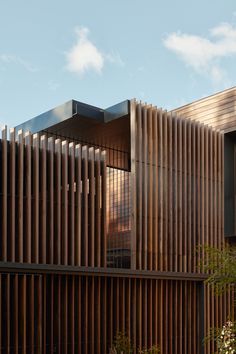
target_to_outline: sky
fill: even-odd
[[[73,99],[103,108],[108,107],[126,99],[134,98],[167,109],[175,108],[200,98],[236,85],[236,2],[232,0],[167,0],[163,1],[155,0],[88,0],[84,1],[76,0],[0,0],[0,125],[6,124],[12,127],[69,100]]]

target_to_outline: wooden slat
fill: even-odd
[[[173,281],[169,281],[171,282],[168,282],[168,289],[169,295],[168,308],[169,326],[168,334],[170,339],[169,341],[168,339],[169,348],[169,352],[172,353],[173,353],[173,340],[175,333],[174,335],[173,329],[174,321],[173,323],[174,315],[173,311],[170,311],[170,308],[173,308]]]
[[[32,235],[31,228],[31,196],[32,192],[31,188],[31,136],[30,132],[26,132],[25,135],[25,157],[26,161],[25,176],[26,181],[25,194],[26,198],[25,203],[25,223],[24,228],[25,230],[24,235],[24,261],[28,263],[32,262],[31,261],[31,233]]]
[[[213,143],[212,145],[213,139],[213,133],[211,130],[209,137],[209,156],[211,157],[209,163],[209,244],[212,245],[213,245],[214,234],[213,229],[213,218],[212,218],[214,206],[213,201],[213,197],[212,199],[213,193],[212,189],[213,183],[212,184],[213,179],[213,166],[212,162],[213,162],[212,156],[213,150]]]
[[[147,270],[147,255],[148,247],[147,249],[148,237],[148,227],[147,229],[148,224],[147,220],[148,212],[148,207],[147,203],[148,199],[148,190],[147,169],[147,160],[148,156],[147,147],[147,138],[148,140],[147,133],[147,106],[143,104],[142,111],[143,112],[142,117],[143,139],[143,154],[142,158],[143,162],[143,211],[143,242],[142,246],[143,254],[142,269]]]
[[[16,154],[15,133],[15,129],[13,128],[14,129],[10,129],[10,167],[9,171],[10,179],[10,211],[11,209],[10,216],[10,227],[9,225],[10,237],[9,258],[10,261],[14,262],[15,260],[15,229],[16,225],[15,218],[16,212],[15,214],[16,197],[15,193],[16,185],[15,187],[16,169],[16,158],[15,154]]]
[[[18,304],[19,294],[19,277],[18,275],[14,275],[13,286],[14,291],[13,292],[14,300],[13,298],[14,314],[13,319],[14,323],[13,332],[14,342],[14,346],[13,351],[14,349],[14,354],[18,354],[19,350],[19,330],[18,326],[19,316],[19,308]],[[1,290],[0,293],[1,295]],[[1,323],[0,326],[1,328]],[[0,332],[1,334],[1,330]]]
[[[75,234],[75,265],[81,265],[81,155],[81,144],[80,146],[79,144],[75,146],[75,174],[76,182],[75,180],[76,186],[76,197],[75,195],[76,200],[75,203],[77,207],[76,210],[76,216],[75,221],[76,219]]]
[[[54,279],[55,281],[54,275],[50,280],[50,310],[47,312],[50,312],[49,316],[50,320],[50,330],[48,331],[49,333],[49,347],[52,354],[54,350],[54,347],[55,341],[54,336],[54,329],[56,325],[56,322],[54,318],[54,314],[55,308],[54,306],[56,294],[54,290],[55,289],[54,285],[55,283]]]
[[[45,276],[43,276],[42,281],[42,340],[43,344],[42,345],[44,354],[46,352],[47,348],[47,333],[50,329],[50,321],[47,321],[47,316],[49,308],[49,305],[47,301],[47,277]]]
[[[37,341],[36,339],[37,354],[42,352],[43,344],[43,327],[42,329],[43,317],[42,298],[42,278],[40,275],[37,279],[36,290],[37,295],[36,304],[36,310],[37,330],[37,337],[36,335]]]
[[[55,263],[57,264],[61,264],[61,236],[62,238],[61,231],[61,179],[61,140],[56,138],[55,143],[55,191],[56,197],[55,216],[56,220],[55,227]]]
[[[113,306],[114,300],[114,294],[113,285],[114,279],[112,278],[110,279],[109,279],[107,283],[109,284],[107,290],[107,306],[109,310],[108,312],[107,310],[107,341],[110,346],[112,346],[113,340],[113,333],[115,333],[115,331],[113,329],[114,324],[113,323],[113,319],[114,313],[113,315],[114,309],[114,304]]]
[[[10,279],[10,274],[7,274],[6,277],[6,301],[4,305],[6,308],[6,323],[4,324],[6,328],[6,353],[9,354],[10,354],[11,346],[11,321],[12,321],[11,317],[11,313],[10,302],[11,298]]]
[[[40,230],[39,247],[40,253],[39,258],[40,262],[45,264],[46,262],[46,250],[47,228],[47,160],[46,162],[47,154],[47,142],[46,135],[45,137],[44,135],[40,137],[40,201],[41,199],[40,208]]]
[[[34,288],[35,284],[34,279],[34,275],[33,275],[29,277],[29,319],[28,324],[30,332],[29,335],[29,342],[30,350],[33,354],[34,353],[35,347],[35,316],[34,312],[35,302],[34,304],[35,298],[35,293]],[[27,293],[26,296],[28,295]]]
[[[149,166],[148,167],[148,230],[147,251],[147,268],[150,270],[154,269],[153,268],[153,261],[152,257],[153,249],[153,199],[153,135],[153,131],[152,112],[153,110],[151,106],[148,110],[147,114],[148,146],[148,158],[149,156],[148,162]]]
[[[33,137],[33,232],[34,236],[32,242],[32,261],[35,263],[39,263],[39,138],[38,134],[34,134]]]
[[[69,348],[68,352],[71,354],[74,354],[77,340],[77,336],[75,334],[75,301],[77,300],[75,297],[75,277],[72,277],[71,280],[71,285],[70,290],[68,295],[69,297],[69,303],[68,301],[70,312],[70,317],[69,336]]]
[[[63,140],[62,145],[62,264],[67,265],[68,263],[68,142]]]
[[[2,261],[7,261],[7,231],[8,233],[7,226],[7,219],[8,215],[7,208],[7,183],[8,173],[7,152],[7,126],[4,126],[4,128],[2,128],[2,141],[1,139],[2,147],[2,163],[1,167],[2,183],[2,213],[1,230],[2,238],[1,257]]]
[[[22,354],[26,354],[27,347],[26,346],[26,340],[27,336],[26,327],[26,284],[27,278],[26,280],[26,275],[22,275],[21,277],[20,275],[20,297],[19,295],[20,305],[19,309],[20,315],[20,319],[19,328],[20,334],[19,338],[21,343],[21,352]]]
[[[138,220],[137,229],[137,239],[136,243],[137,255],[137,263],[136,265],[137,269],[142,269],[142,256],[143,258],[142,249],[142,242],[143,244],[142,237],[142,196],[143,194],[142,189],[143,185],[142,176],[142,151],[141,144],[137,144],[137,162],[138,160],[137,167],[138,171],[137,172],[137,190],[136,194],[137,206],[136,208],[137,212],[137,222]],[[141,104],[137,104],[136,113],[137,111],[136,133],[138,138],[138,142],[142,141],[142,111]],[[133,199],[134,201],[134,196]]]
[[[89,353],[93,354],[96,353],[94,345],[95,340],[94,336],[95,336],[94,315],[95,315],[94,302],[95,291],[94,284],[94,277],[92,277],[90,282],[89,297],[89,309],[88,313],[89,321],[89,331],[88,335],[89,349]]]
[[[137,315],[136,314],[137,326],[137,339],[136,337],[137,343],[137,347],[139,347],[141,348],[143,343],[142,342],[142,304],[142,292],[141,281],[143,280],[138,279],[137,282],[137,301],[136,305],[137,305],[136,309]]]
[[[84,351],[82,351],[86,354],[90,354],[88,350],[89,350],[89,330],[88,326],[89,308],[88,300],[89,292],[89,279],[87,278],[85,278],[84,295],[83,293],[84,299],[84,317],[82,317],[82,324],[83,322],[82,329],[84,326],[84,337],[83,335],[82,340],[84,343]]]
[[[152,301],[153,297],[153,282],[148,280],[147,283],[147,334],[148,332],[147,339],[147,346],[149,349],[152,345],[154,341],[153,334],[153,315],[152,317],[153,311],[153,305]],[[171,333],[170,334],[171,336]]]
[[[18,231],[17,257],[17,261],[21,263],[23,262],[23,197],[24,167],[24,152],[23,137],[23,133],[20,129],[20,131],[18,131],[18,172],[17,170],[18,178],[18,209],[18,223],[17,227]]]
[[[153,190],[154,194],[153,199],[154,223],[153,232],[153,269],[156,270],[158,269],[158,143],[157,124],[157,120],[159,116],[159,113],[156,107],[153,113],[153,143],[154,145],[153,150],[154,158],[154,169],[153,186]]]
[[[174,271],[178,271],[178,253],[179,255],[178,248],[178,215],[178,165],[178,151],[179,147],[177,142],[178,136],[178,120],[174,114],[174,128],[173,126],[174,132],[173,140],[174,148],[174,197],[174,234],[177,235],[173,238],[174,258]]]
[[[120,315],[122,314],[118,313],[122,311],[122,310],[119,305],[120,297],[120,282],[119,278],[116,278],[114,282],[114,300],[115,304],[114,315],[114,333],[116,333],[120,331]]]
[[[68,237],[69,239],[68,258],[69,264],[74,265],[75,263],[75,146],[73,142],[69,144],[69,221],[68,219],[69,225],[69,233]]]
[[[136,109],[136,102],[135,100],[131,100],[130,105],[130,122],[131,144],[131,251],[132,249],[131,256],[131,267],[132,269],[136,269],[136,160],[136,113],[135,115]]]
[[[187,184],[187,134],[187,123],[185,119],[183,122],[183,151],[182,149],[183,155],[183,160],[182,164],[183,170],[181,176],[181,178],[183,186],[183,195],[182,199],[183,211],[182,215],[183,225],[183,230],[182,228],[183,234],[183,240],[182,238],[183,245],[182,243],[183,251],[182,255],[183,259],[182,261],[183,263],[183,271],[187,273],[187,243],[188,239],[187,232]]]
[[[101,220],[102,226],[101,245],[101,267],[106,267],[107,244],[106,239],[107,230],[106,217],[106,188],[107,183],[106,174],[107,164],[106,151],[102,151],[101,156],[101,170],[102,180],[102,184],[101,189],[102,187],[102,194],[101,192],[102,198],[102,222]]]
[[[143,325],[142,334],[143,338],[142,343],[143,341],[143,347],[147,348],[148,339],[147,324],[147,280],[145,279],[143,280],[142,281],[143,285],[142,290],[143,295],[142,296],[143,302],[142,307],[143,305]]]
[[[62,329],[62,319],[61,300],[61,293],[62,287],[61,285],[62,281],[62,277],[58,276],[57,279],[57,283],[56,294],[57,294],[55,307],[56,309],[57,316],[57,320],[55,324],[56,339],[56,343],[57,349],[58,354],[62,354],[63,353],[62,346],[62,337],[63,333],[61,333]]]
[[[195,122],[193,122],[192,129],[192,177],[191,175],[192,183],[192,211],[193,209],[192,216],[193,214],[192,221],[193,226],[192,229],[192,244],[194,249],[196,249],[196,227],[197,219],[196,212],[197,206],[196,208],[197,194],[197,181],[196,154],[196,126]],[[197,272],[196,252],[194,252],[193,256],[192,254],[193,259],[192,266],[192,270],[196,270]],[[192,248],[191,251],[192,253]]]
[[[131,307],[130,326],[131,337],[135,347],[137,347],[137,334],[138,336],[137,330],[138,326],[137,315],[137,281],[136,279],[132,280],[132,279],[130,280],[131,284],[131,292],[130,297],[132,298]]]
[[[168,173],[167,169],[168,159],[168,136],[167,115],[167,111],[163,111],[163,257],[163,270],[167,271],[168,265],[167,252],[168,252],[167,248],[168,236]]]
[[[87,266],[88,266],[88,147],[83,145],[82,150],[82,184],[83,182],[82,189],[82,206],[83,204],[82,211],[82,231],[83,237],[81,241],[81,249],[82,265]]]
[[[48,169],[49,201],[49,237],[47,237],[47,246],[48,250],[47,255],[48,263],[53,264],[54,262],[54,237],[55,239],[54,230],[54,225],[55,221],[54,214],[54,209],[55,205],[54,200],[54,168],[55,143],[54,139],[55,138],[51,137],[48,140],[48,148],[49,152],[48,163]]]
[[[88,165],[89,190],[89,213],[88,217],[89,231],[89,243],[88,262],[89,266],[90,266],[94,267],[95,263],[95,223],[94,225],[95,219],[95,184],[94,165],[95,159],[94,152],[94,148],[90,147],[88,151],[89,160]]]
[[[182,156],[183,150],[182,142],[183,128],[183,122],[181,118],[178,123],[178,143],[179,147],[178,166],[178,218],[178,241],[178,260],[178,269],[179,271],[183,271],[183,256],[182,258],[183,252],[183,202],[182,204],[183,196],[183,168],[182,170],[183,162],[183,154]]]
[[[82,289],[81,282],[81,278],[80,276],[77,282],[77,295],[78,293],[77,309],[78,313],[77,311],[76,315],[78,323],[78,327],[77,330],[78,330],[77,334],[78,342],[77,347],[77,352],[78,354],[82,352],[82,315],[82,306],[81,295]]]
[[[67,354],[68,352],[68,279],[67,277],[63,277],[62,294],[62,330],[61,334],[62,342],[62,352],[63,354]]]
[[[200,149],[201,153],[201,160],[200,164],[201,168],[201,230],[201,234],[200,241],[199,239],[201,245],[204,244],[205,234],[205,188],[205,168],[204,170],[205,162],[205,132],[204,127],[202,124],[200,129],[201,139],[201,145]],[[204,251],[202,254],[202,262],[204,262]]]
[[[100,164],[101,158],[101,154],[100,149],[96,149],[95,152],[95,188],[96,192],[95,197],[95,266],[101,267],[101,162]]]
[[[163,281],[161,280],[158,285],[159,285],[158,291],[159,295],[159,314],[160,322],[159,320],[160,325],[159,329],[159,333],[160,347],[161,351],[163,351],[164,345],[163,328],[164,324],[163,311],[164,304],[163,299],[164,299],[163,292]]]
[[[102,347],[101,328],[101,282],[101,278],[99,277],[94,279],[95,283],[94,305],[95,317],[94,329],[95,333],[95,347],[94,345],[97,354],[101,354]]]
[[[200,205],[201,197],[201,148],[200,141],[201,133],[200,126],[198,123],[196,131],[196,147],[197,155],[196,159],[197,165],[196,167],[197,171],[196,170],[197,176],[197,191],[198,191],[196,199],[197,205],[197,234],[196,241],[197,245],[201,245],[201,203]],[[200,261],[201,257],[201,252],[198,252],[198,257],[197,261],[198,271],[200,271],[199,268]]]
[[[159,207],[158,205],[159,211],[159,215],[158,222],[159,226],[158,230],[159,240],[159,255],[158,253],[159,261],[159,265],[158,270],[163,271],[164,267],[163,262],[163,113],[161,110],[160,113],[158,123],[158,138],[159,144],[158,148],[159,152],[159,186],[158,184],[159,192],[159,197],[158,202],[159,200]]]
[[[107,297],[107,279],[101,279],[101,290],[102,294],[101,298],[102,298],[101,304],[102,306],[102,310],[103,316],[101,316],[102,335],[101,337],[102,341],[101,350],[103,352],[107,352],[108,349],[107,346],[108,333],[107,320],[108,313],[107,308],[107,304],[109,299]]]
[[[175,308],[174,315],[175,319],[174,320],[174,331],[175,335],[174,342],[174,346],[173,351],[174,349],[174,353],[177,353],[179,349],[178,350],[179,339],[178,334],[179,326],[178,315],[179,317],[179,312],[177,311],[178,307],[178,291],[176,282],[174,282],[174,310]]]
[[[168,164],[168,168],[167,172],[168,176],[167,183],[168,181],[168,208],[167,212],[168,224],[168,242],[167,246],[168,262],[168,267],[167,267],[169,271],[173,271],[173,146],[172,148],[173,142],[173,135],[172,128],[173,120],[171,115],[169,113],[168,118]]]
[[[192,142],[192,131],[193,127],[194,126],[189,123],[187,125],[187,163],[188,167],[187,176],[187,212],[188,216],[187,229],[187,236],[186,234],[187,240],[187,268],[188,272],[190,272],[194,271],[192,265],[192,259],[194,256],[194,249],[196,249],[196,247],[193,243],[193,239],[192,235],[193,233],[192,220],[192,211],[193,203],[192,192],[193,194],[192,187],[192,147],[193,149]]]

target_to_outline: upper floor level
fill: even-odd
[[[170,112],[134,100],[126,101],[104,110],[72,100],[11,130],[7,140],[7,129],[3,129],[0,144],[0,186],[2,231],[1,236],[1,260],[13,262],[46,263],[92,267],[121,267],[143,270],[197,272],[199,260],[203,255],[195,250],[200,243],[220,247],[225,241],[224,235],[234,236],[234,202],[234,133],[219,130],[204,123],[209,111],[216,114],[216,108],[199,100],[201,115],[193,119],[191,107]],[[234,101],[235,89],[210,99],[214,102],[226,100],[226,105]],[[224,217],[224,203],[226,212]]]

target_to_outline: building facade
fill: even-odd
[[[135,100],[125,101],[105,110],[72,100],[9,131],[9,140],[6,127],[2,130],[0,145],[1,248],[0,275],[0,353],[108,353],[117,332],[124,332],[137,348],[149,348],[153,345],[159,345],[162,354],[211,354],[214,350],[214,343],[202,344],[203,337],[211,327],[221,326],[231,311],[232,297],[230,293],[215,298],[212,290],[203,283],[208,275],[200,273],[199,262],[207,257],[203,250],[197,252],[198,245],[208,245],[220,248],[229,240],[234,241],[235,232],[234,195],[234,131],[236,127],[235,106],[236,89],[232,89],[170,112]]]

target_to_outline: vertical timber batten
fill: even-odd
[[[131,145],[131,202],[130,200],[131,206],[131,269],[136,269],[136,219],[137,221],[136,214],[136,126],[137,122],[136,113],[136,102],[134,99],[130,101],[130,123]]]
[[[210,115],[206,125],[196,120],[190,111],[191,120],[184,119],[180,112],[169,112],[148,104],[131,100],[127,116],[121,118],[128,127],[129,147],[127,162],[123,161],[122,151],[105,150],[104,137],[98,138],[96,142],[88,141],[93,125],[99,130],[100,121],[91,121],[91,131],[86,131],[87,137],[77,140],[51,134],[47,131],[32,135],[27,132],[11,130],[9,142],[5,127],[0,144],[1,164],[1,261],[14,263],[20,272],[0,269],[0,353],[45,353],[100,354],[108,352],[117,331],[125,332],[136,346],[159,345],[162,354],[201,354],[204,350],[201,344],[202,338],[211,326],[222,325],[229,312],[232,297],[229,293],[219,299],[215,299],[212,291],[196,280],[192,274],[197,271],[198,257],[193,251],[199,243],[220,247],[224,240],[223,230],[224,140],[222,133],[210,128]],[[109,249],[107,245],[108,229],[107,210],[110,206],[111,182],[114,196],[112,212],[116,225],[112,225],[117,246],[121,237],[127,234],[131,243],[126,247],[123,242],[117,252],[126,252],[131,259],[130,271],[126,269],[126,273],[113,269],[106,272]],[[106,176],[116,163],[120,166],[112,176],[112,181]],[[215,348],[210,342],[205,349],[205,354],[210,354]],[[78,267],[78,272],[62,272],[69,266]],[[129,202],[122,208],[122,194],[129,197]],[[127,226],[121,223],[119,213],[128,218]],[[81,266],[88,267],[89,272],[80,272]],[[151,271],[162,272],[163,276],[159,278]],[[129,175],[126,182],[119,184],[123,177]],[[166,272],[176,275],[168,279]],[[202,118],[203,112],[201,107],[198,112]],[[182,271],[185,277],[177,276]],[[229,104],[232,95],[226,99]]]

